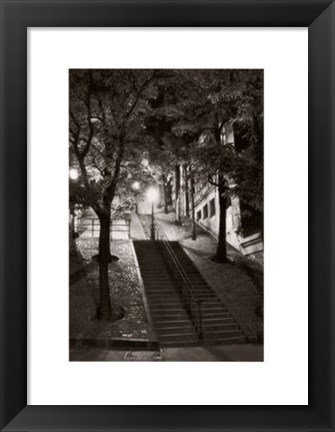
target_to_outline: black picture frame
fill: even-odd
[[[273,431],[334,431],[334,163],[334,29],[335,8],[333,0],[228,0],[130,1],[70,0],[65,2],[60,0],[1,0],[1,252],[1,430],[6,431],[131,431],[203,431],[234,430]],[[186,406],[163,406],[27,406],[27,169],[27,27],[111,27],[133,27],[308,27],[309,35],[309,233],[309,406]],[[182,383],[177,389],[182,392]]]

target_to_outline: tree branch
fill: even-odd
[[[119,142],[119,147],[116,158],[115,163],[114,173],[110,184],[106,191],[109,199],[113,199],[118,181],[119,176],[121,167],[121,163],[122,161],[125,148],[125,143],[123,138],[121,138]]]
[[[135,100],[133,104],[125,116],[125,120],[126,122],[136,107],[139,100],[143,92],[151,82],[152,82],[156,75],[156,71],[154,71],[151,77],[144,81],[140,87],[135,98]]]
[[[91,108],[91,95],[93,83],[93,77],[91,69],[89,72],[89,83],[87,95],[87,119],[89,131],[88,137],[86,141],[86,145],[82,153],[84,159],[87,154],[89,150],[94,134],[94,128],[93,124],[91,120],[92,115]]]
[[[215,182],[212,177],[212,175],[208,175],[208,182],[212,185],[218,187],[219,185],[219,183]]]

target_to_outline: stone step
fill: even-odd
[[[202,319],[203,325],[211,325],[231,323],[235,323],[235,321],[232,317],[227,314],[227,317],[219,318],[211,318],[207,316],[203,316]]]
[[[152,307],[154,309],[156,308],[161,310],[165,308],[166,307],[171,308],[172,305],[175,309],[184,309],[179,299],[180,298],[172,298],[174,299],[164,301],[148,299],[148,302]]]
[[[203,331],[207,334],[208,332],[217,331],[236,330],[240,330],[238,324],[234,322],[228,323],[219,323],[211,324],[204,322],[202,322]]]
[[[158,317],[154,318],[152,318],[155,326],[156,326],[156,322],[158,327],[162,327],[164,325],[159,323],[167,322],[176,321],[174,322],[183,321],[187,321],[188,323],[192,323],[191,322],[188,315],[185,315],[181,314],[179,315],[172,316],[170,315],[162,315]]]
[[[156,328],[156,332],[159,340],[161,339],[161,336],[163,336],[171,334],[176,334],[180,335],[185,334],[191,334],[195,333],[193,326],[189,325],[185,326],[169,327],[162,328],[164,327],[162,327]]]
[[[237,329],[217,330],[213,330],[209,332],[203,332],[206,339],[206,340],[210,340],[226,338],[238,337],[243,336],[243,334],[241,330],[237,328]]]
[[[195,294],[200,297],[209,298],[216,298],[217,300],[217,296],[211,291],[209,290],[198,290],[194,289]]]
[[[200,344],[199,337],[177,292],[179,280],[172,276],[162,251],[162,242],[144,241],[134,241],[134,246],[137,256],[153,323],[161,347],[196,346]],[[190,281],[197,296],[202,299],[202,318],[203,330],[206,343],[212,344],[219,343],[237,343],[244,340],[243,334],[235,321],[201,275],[198,270],[182,249],[178,242],[170,242],[182,266]]]
[[[157,287],[157,291],[161,291],[166,288],[167,289],[173,287],[173,288],[175,292],[175,286],[172,281],[163,281],[153,280],[154,279],[145,281],[148,290],[152,290],[156,287]]]
[[[223,311],[228,312],[224,306],[222,304],[218,303],[208,303],[203,301],[201,304],[201,309],[202,313],[210,312],[215,311]]]
[[[154,298],[158,298],[160,297],[174,295],[174,296],[177,294],[175,289],[173,288],[169,289],[171,290],[146,290],[147,297]]]
[[[163,310],[167,310],[176,309],[183,310],[183,308],[180,302],[177,300],[178,301],[173,301],[164,303],[156,302],[149,301],[149,307],[153,310],[159,310],[157,309]]]
[[[180,307],[172,309],[166,310],[163,309],[165,308],[156,308],[154,309],[150,308],[150,312],[153,317],[166,316],[168,315],[172,317],[183,315],[182,316],[188,317],[188,314],[185,308],[183,308],[180,304]]]
[[[203,298],[203,297],[201,298],[202,302],[202,306],[210,306],[214,305],[219,307],[223,307],[224,309],[224,305],[220,302],[220,300],[213,298]]]
[[[224,310],[220,312],[202,312],[202,318],[204,321],[210,319],[218,319],[231,318],[231,316],[228,311],[224,311]]]
[[[150,291],[155,290],[160,291],[165,289],[168,290],[174,289],[172,290],[176,291],[175,285],[171,280],[167,280],[163,282],[154,278],[149,276],[145,277],[142,276],[142,278],[146,288],[146,290]]]
[[[174,295],[174,296],[179,298],[179,296],[175,288],[173,287],[172,287],[168,289],[167,288],[166,286],[164,290],[163,289],[159,289],[159,287],[156,287],[156,289],[149,289],[145,292],[147,292],[147,296],[153,298],[158,298],[166,296],[168,297]]]
[[[155,327],[156,329],[156,322],[159,327],[161,322],[181,321],[185,321],[190,322],[189,316],[184,312],[180,312],[176,314],[161,313],[159,314],[151,314],[151,317],[153,321]]]
[[[197,340],[181,341],[166,341],[160,342],[160,346],[163,348],[169,348],[188,347],[199,346],[201,343],[198,338]]]
[[[159,342],[173,341],[178,342],[184,341],[185,342],[195,342],[199,340],[199,337],[196,332],[183,333],[181,334],[177,332],[173,333],[174,332],[170,333],[169,333],[162,335],[159,336]]]
[[[155,294],[162,295],[165,293],[169,294],[170,293],[176,293],[176,289],[175,288],[172,284],[168,285],[161,286],[159,283],[155,284],[151,284],[149,287],[145,282],[145,279],[144,282],[143,280],[144,284],[145,285],[147,294],[152,295],[150,294]]]
[[[159,278],[156,278],[149,276],[144,277],[142,276],[143,279],[147,284],[148,289],[151,289],[155,287],[155,286],[159,287],[159,289],[169,288],[173,286],[174,290],[175,289],[175,285],[171,279],[160,280]]]
[[[219,300],[217,296],[211,292],[207,292],[199,291],[194,290],[194,291],[196,295],[197,296],[204,299],[215,299]]]
[[[231,316],[227,311],[226,313],[214,314],[210,314],[210,315],[206,313],[207,314],[202,314],[202,320],[205,322],[210,319],[211,320],[215,319],[216,320],[220,320],[224,319],[231,318]],[[234,318],[233,321],[235,321]]]
[[[182,303],[178,297],[172,297],[168,299],[160,299],[162,298],[156,299],[148,298],[148,302],[152,305],[156,305],[160,307],[162,306],[175,304],[176,305],[179,307],[185,308],[184,307]]]
[[[166,320],[171,320],[178,319],[176,318],[180,317],[183,319],[189,319],[189,316],[187,312],[184,308],[177,308],[179,309],[169,310],[158,309],[154,310],[150,310],[151,316],[156,319],[159,318],[163,318]]]
[[[182,319],[174,319],[168,320],[164,319],[160,320],[158,318],[155,322],[155,324],[157,328],[161,327],[168,328],[178,326],[190,325],[190,323],[189,319],[185,320],[187,319],[182,320]]]
[[[244,335],[242,334],[241,336],[231,337],[227,337],[212,339],[207,339],[207,337],[204,338],[204,342],[209,345],[231,344],[241,344],[246,343],[246,339]]]
[[[159,300],[163,301],[168,300],[172,298],[179,298],[176,292],[174,291],[170,291],[172,292],[158,293],[152,294],[151,292],[147,293],[147,298],[153,300]]]

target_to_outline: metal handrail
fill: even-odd
[[[94,218],[82,218],[77,224],[77,230],[90,231],[93,238],[95,234],[99,234],[100,226],[100,222],[98,218]],[[110,227],[111,239],[114,232],[115,233],[127,233],[129,239],[130,237],[131,221],[126,219],[123,220],[124,223],[115,223],[118,222],[122,222],[122,218],[117,220],[110,220]]]
[[[179,278],[177,285],[177,289],[183,303],[199,335],[199,339],[203,339],[202,316],[201,308],[203,299],[195,293],[193,286],[172,248],[164,233],[158,228],[157,224],[155,224],[155,228],[156,234],[155,238],[161,240],[168,254],[167,258],[171,260],[173,266],[177,271]],[[195,303],[196,311],[192,306],[191,302]]]

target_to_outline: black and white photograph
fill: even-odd
[[[69,78],[69,321],[70,361],[122,361],[263,362],[264,344],[263,272],[264,258],[264,74],[263,69],[69,69]]]

